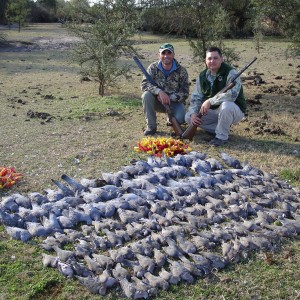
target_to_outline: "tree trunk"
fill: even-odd
[[[100,94],[103,98],[104,94],[104,82],[100,82],[99,85],[99,96]]]

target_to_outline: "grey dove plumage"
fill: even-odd
[[[75,180],[63,175],[62,179],[66,185],[56,181],[56,190],[52,189],[44,190],[45,195],[33,192],[26,195],[16,193],[3,197],[0,203],[0,220],[10,237],[26,242],[35,237],[39,237],[39,247],[46,251],[42,256],[43,266],[57,268],[65,277],[74,277],[92,293],[99,295],[106,295],[111,287],[124,288],[124,296],[134,299],[145,299],[156,296],[158,289],[167,289],[170,284],[176,284],[180,282],[193,283],[195,279],[225,267],[230,262],[237,262],[249,256],[250,251],[273,251],[275,245],[284,238],[297,236],[300,232],[300,189],[294,187],[288,182],[252,166],[247,162],[242,163],[225,153],[221,153],[222,163],[199,152],[193,151],[185,155],[177,155],[171,158],[148,157],[148,161],[132,161],[131,165],[123,167],[120,172],[103,174],[104,179]]]
[[[64,174],[62,176],[61,174],[61,179],[68,183],[68,184],[75,193],[79,193],[83,191],[87,192],[86,191],[88,190],[86,186],[85,186],[73,179],[68,176],[69,175]]]
[[[61,274],[65,276],[65,277],[72,278],[74,275],[74,271],[70,264],[64,263],[65,262],[58,261],[57,264],[57,268]]]
[[[5,226],[6,231],[9,236],[13,239],[23,241],[21,242],[26,242],[30,240],[32,236],[31,235],[28,230],[22,228],[16,227]]]
[[[56,268],[57,266],[58,261],[59,261],[58,257],[51,255],[43,253],[42,252],[42,256],[43,260],[42,260],[44,267],[49,267]]]
[[[169,286],[169,283],[165,280],[158,276],[156,276],[150,273],[151,272],[147,272],[144,274],[144,278],[146,278],[149,283],[151,287],[156,288],[162,289],[164,290],[168,290]]]

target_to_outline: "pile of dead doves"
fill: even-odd
[[[12,238],[26,242],[33,238],[40,240],[40,245],[45,251],[43,258],[44,266],[56,268],[65,276],[73,277],[86,287],[91,293],[103,295],[115,288],[125,296],[134,299],[144,299],[155,296],[159,289],[167,290],[171,284],[183,282],[193,283],[197,279],[223,268],[230,262],[237,262],[251,251],[255,250],[270,251],[281,238],[295,236],[300,232],[299,199],[300,191],[287,183],[247,163],[242,163],[225,153],[221,153],[222,161],[212,158],[207,158],[204,153],[192,152],[185,155],[178,155],[173,158],[157,158],[149,157],[148,161],[138,160],[114,173],[102,173],[102,185],[96,184],[100,181],[83,179],[76,181],[66,175],[60,176],[64,183],[53,180],[58,189],[45,190],[45,194],[33,192],[27,195],[15,194],[3,198],[0,204],[0,220]],[[65,250],[64,245],[73,245],[73,250]]]

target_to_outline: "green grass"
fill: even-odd
[[[116,96],[106,96],[101,99],[101,102],[97,97],[87,99],[86,103],[82,107],[78,107],[70,111],[70,116],[74,118],[81,118],[87,115],[92,117],[98,115],[92,113],[99,113],[98,116],[104,116],[109,113],[109,110],[112,109],[116,112],[121,113],[119,112],[125,113],[131,110],[133,110],[141,105],[141,100],[137,99],[130,99],[122,97]]]
[[[280,177],[287,181],[288,181],[292,184],[295,184],[300,182],[300,169],[294,169],[296,170],[288,169],[283,169],[280,174]]]

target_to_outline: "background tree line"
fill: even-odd
[[[137,10],[141,12],[142,21],[140,25],[140,29],[154,32],[155,33],[166,33],[180,35],[184,35],[188,37],[197,36],[198,26],[201,21],[208,21],[201,18],[209,9],[210,24],[217,23],[221,23],[226,26],[226,32],[225,37],[232,38],[242,38],[252,36],[255,34],[254,25],[259,20],[260,29],[264,35],[286,36],[286,29],[293,27],[295,31],[299,28],[300,14],[300,0],[268,0],[264,1],[258,0],[204,0],[200,1],[196,0],[135,0],[134,4]],[[92,1],[86,0],[5,0],[0,0],[0,24],[7,24],[11,22],[11,17],[20,5],[23,12],[25,12],[24,22],[53,22],[69,20],[72,19],[72,11],[76,6],[79,12],[82,7],[95,5]],[[219,17],[221,12],[226,13],[226,24],[222,23]],[[94,2],[105,5],[105,0],[99,0]],[[11,5],[15,5],[13,9],[9,9]],[[197,23],[194,19],[198,17]],[[123,2],[133,2],[124,0]]]
[[[233,49],[227,48],[224,42],[226,38],[242,38],[253,37],[258,53],[263,36],[277,36],[286,39],[291,42],[291,49],[293,55],[300,55],[300,0],[200,0],[100,0],[92,2],[88,0],[0,0],[0,24],[19,23],[19,31],[22,25],[28,22],[61,22],[68,28],[73,35],[80,37],[82,41],[74,51],[74,57],[81,67],[81,73],[85,76],[90,76],[99,82],[99,94],[103,95],[106,87],[116,83],[119,76],[126,76],[129,68],[118,63],[122,55],[136,53],[131,36],[140,31],[148,31],[161,34],[169,34],[186,38],[192,50],[195,61],[202,61],[205,56],[205,50],[213,45],[221,48],[227,61],[231,62],[240,59]],[[0,31],[0,42],[5,38]]]

